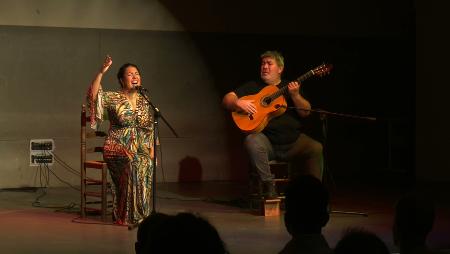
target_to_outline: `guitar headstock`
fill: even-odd
[[[331,64],[325,64],[325,63],[311,70],[313,74],[314,75],[322,77],[323,76],[328,75],[331,71],[333,67],[333,65]]]

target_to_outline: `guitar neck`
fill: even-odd
[[[298,82],[302,82],[307,79],[314,75],[314,72],[311,70],[306,73],[302,75],[296,79]]]
[[[288,90],[288,86],[286,85],[282,86],[277,92],[273,93],[270,97],[273,99],[277,98],[283,94],[287,94]],[[297,78],[296,81],[301,82],[302,82],[307,79],[314,75],[314,72],[311,70]]]

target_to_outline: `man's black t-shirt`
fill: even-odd
[[[296,110],[291,108],[295,106],[289,95],[284,95],[287,102],[288,108],[285,113],[281,115],[270,120],[268,124],[262,132],[268,137],[272,144],[281,145],[291,144],[296,141],[301,132],[301,119]],[[257,81],[252,81],[246,83],[238,88],[234,91],[239,98],[243,96],[250,95],[258,93],[258,92],[267,85],[263,81],[255,82]],[[282,81],[277,87],[282,87],[288,84],[286,81]]]

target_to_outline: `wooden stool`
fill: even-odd
[[[282,162],[273,160],[269,162],[271,172],[274,177],[275,188],[277,192],[278,197],[271,199],[265,199],[263,196],[260,178],[256,181],[253,180],[252,184],[257,185],[257,190],[255,193],[251,193],[250,200],[250,209],[257,209],[257,214],[263,216],[278,216],[281,214],[281,210],[285,196],[284,197],[284,192],[288,182],[289,182],[289,170],[290,170],[288,162]]]
[[[278,198],[283,199],[284,199],[285,195],[285,190],[287,185],[289,181],[290,166],[289,162],[285,162],[273,160],[269,162],[271,172],[274,177],[274,180],[276,191],[278,194]]]
[[[281,199],[276,198],[278,199],[262,199],[262,203],[260,206],[260,215],[268,217],[271,216],[279,216],[281,213],[281,207],[280,209]]]

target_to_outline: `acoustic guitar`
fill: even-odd
[[[287,85],[280,88],[274,85],[268,85],[256,94],[241,97],[240,99],[251,100],[255,102],[257,113],[253,114],[249,114],[243,111],[236,111],[232,112],[232,117],[234,122],[241,131],[248,133],[253,133],[262,131],[267,125],[269,121],[275,117],[282,115],[287,110],[287,103],[283,95],[288,93],[288,89]],[[333,66],[329,64],[322,64],[297,78],[296,81],[301,82],[313,76],[323,76],[330,73]]]

